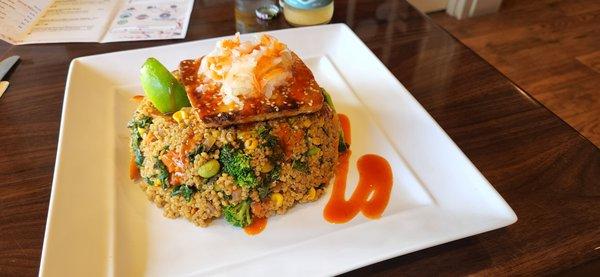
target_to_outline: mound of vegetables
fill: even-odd
[[[184,87],[170,71],[155,58],[148,58],[141,68],[140,73],[141,83],[146,96],[159,111],[164,114],[172,114],[178,112],[182,108],[191,106]],[[278,166],[265,176],[258,178],[250,164],[250,158],[241,151],[226,144],[221,150],[219,160],[210,160],[199,168],[199,175],[207,179],[217,175],[221,170],[232,176],[238,186],[257,189],[262,200],[269,192],[269,184],[278,178],[280,167]],[[244,227],[252,223],[252,217],[249,200],[245,200],[237,204],[224,207],[222,212],[226,221],[237,227]],[[140,150],[140,143],[142,139],[141,132],[145,131],[152,122],[152,118],[147,117],[140,120],[130,122],[128,126],[132,134],[132,147],[136,166],[141,168],[144,158]],[[160,182],[164,190],[169,188],[168,173],[163,163],[159,160],[157,164],[160,174],[153,180],[145,180],[150,186]],[[182,196],[186,201],[190,201],[196,191],[195,187],[184,184],[174,187],[171,196]],[[265,140],[270,147],[278,150],[279,142],[275,136],[269,134],[269,130],[264,128],[259,131],[260,137]],[[307,165],[299,161],[294,161],[293,168],[302,171],[308,170]],[[331,97],[326,91],[321,89],[327,104],[335,111]],[[344,152],[348,147],[340,133],[339,151]],[[313,155],[320,150],[316,148],[308,150],[308,155]],[[199,148],[189,155],[191,161],[196,152],[203,150]]]

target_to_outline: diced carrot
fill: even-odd
[[[139,169],[136,164],[135,159],[135,158],[132,154],[131,157],[129,167],[129,175],[130,179],[135,181],[139,179],[140,177],[140,173]]]
[[[136,95],[132,97],[131,100],[138,103],[142,101],[144,99],[144,95]]]
[[[169,151],[160,157],[160,159],[164,164],[167,168],[170,174],[171,173],[177,171],[177,162],[176,160],[178,155],[173,151]]]
[[[281,145],[284,151],[285,157],[287,158],[291,157],[293,150],[292,148],[295,143],[302,140],[303,135],[302,131],[298,130],[293,130],[289,125],[285,124],[281,124],[275,132],[281,143]]]
[[[181,184],[181,178],[184,174],[185,161],[183,156],[179,154],[174,151],[169,151],[160,157],[160,159],[167,168],[167,169],[170,174],[170,181],[172,185]]]

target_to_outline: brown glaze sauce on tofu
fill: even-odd
[[[241,110],[234,104],[224,105],[218,86],[207,86],[201,93],[196,90],[202,84],[198,76],[198,72],[201,59],[193,60],[185,60],[180,63],[179,71],[181,80],[185,87],[189,100],[204,123],[208,126],[222,126],[266,120],[281,117],[292,116],[303,113],[315,112],[321,109],[324,99],[320,88],[316,82],[311,71],[297,55],[293,54],[293,63],[291,69],[291,76],[286,85],[278,86],[273,92],[270,99],[262,95],[255,97],[241,98],[244,104]]]

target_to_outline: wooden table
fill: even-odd
[[[333,22],[346,22],[430,113],[506,200],[518,215],[519,221],[511,226],[399,257],[354,271],[350,275],[369,273],[418,275],[449,275],[477,273],[481,275],[557,273],[585,264],[597,265],[600,258],[600,150],[472,52],[403,1],[387,0],[338,1]],[[177,41],[157,41],[102,44],[86,43],[15,46],[0,44],[0,59],[14,54],[22,56],[22,62],[9,77],[12,84],[0,101],[0,276],[37,274],[39,265],[53,173],[66,75],[70,60],[79,56],[181,42]],[[197,1],[186,40],[194,40],[233,34],[235,30],[234,1]],[[282,28],[287,26],[281,19],[270,24],[269,28]]]

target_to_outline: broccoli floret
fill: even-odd
[[[252,188],[258,185],[258,180],[255,174],[253,169],[250,164],[250,158],[239,150],[237,150],[226,144],[221,150],[219,160],[223,166],[223,171],[227,173],[233,177],[235,181],[238,185],[243,187]]]
[[[226,206],[223,210],[225,220],[234,226],[239,227],[244,227],[250,224],[252,221],[250,210],[250,204],[247,200],[235,205]]]

